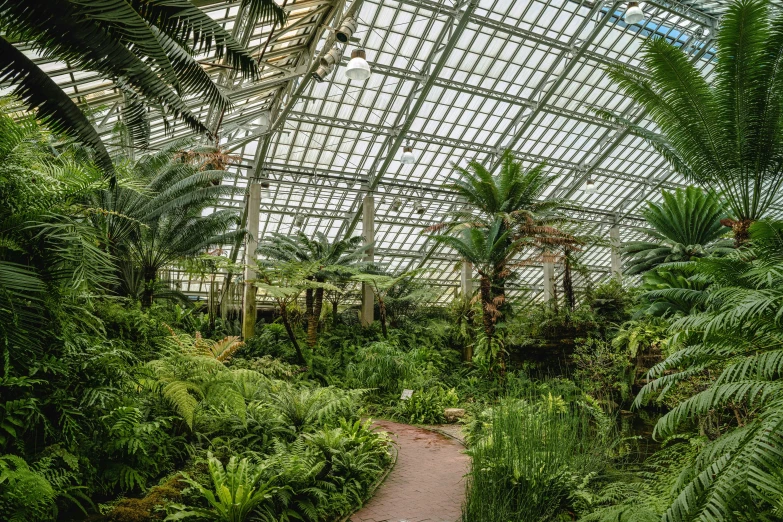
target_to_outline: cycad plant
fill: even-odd
[[[236,189],[220,182],[230,175],[224,170],[199,170],[198,166],[177,160],[178,148],[173,147],[131,160],[118,160],[118,185],[94,192],[90,197],[91,204],[104,210],[90,215],[93,224],[103,236],[103,247],[116,259],[121,294],[139,298],[145,307],[149,307],[157,294],[164,290],[158,278],[160,270],[181,260],[205,253],[210,246],[230,243],[245,232],[238,228],[238,214],[230,209],[213,210],[220,197],[233,194]]]
[[[664,394],[693,377],[715,371],[717,378],[702,391],[683,401],[660,419],[656,427],[657,436],[667,436],[698,421],[726,412],[718,421],[718,429],[706,432],[710,437],[686,475],[680,477],[678,495],[664,517],[668,521],[703,520],[773,520],[781,515],[783,492],[783,393],[783,329],[781,319],[783,298],[783,222],[758,221],[749,228],[749,247],[727,257],[698,259],[682,269],[710,280],[710,286],[698,296],[699,308],[673,322],[671,330],[682,347],[649,372],[655,379],[643,388],[636,400],[638,406],[655,395]]]
[[[693,185],[684,190],[678,188],[674,192],[662,191],[662,203],[647,202],[648,206],[642,213],[645,219],[654,229],[644,231],[652,241],[635,241],[624,244],[622,250],[626,263],[625,273],[631,275],[645,272],[663,263],[688,260],[713,254],[723,255],[731,251],[731,241],[722,238],[725,229],[720,221],[726,217],[723,205],[714,194],[705,192]]]
[[[230,104],[194,57],[213,48],[218,58],[225,56],[230,64],[248,78],[256,76],[259,67],[250,52],[239,44],[227,30],[188,0],[160,1],[122,0],[41,0],[33,3],[1,0],[0,8],[0,78],[16,85],[15,94],[59,129],[69,131],[95,150],[99,163],[106,172],[114,173],[112,161],[96,131],[81,110],[56,83],[13,43],[26,42],[42,55],[92,71],[116,82],[125,95],[125,121],[144,129],[144,104],[158,107],[167,113],[181,118],[196,132],[210,132],[184,102],[186,95],[198,95],[223,110]],[[240,9],[252,26],[259,22],[281,22],[284,18],[284,10],[271,0],[241,0]]]
[[[505,292],[501,293],[495,289],[501,287],[515,265],[513,259],[523,246],[525,239],[511,239],[512,234],[503,218],[499,217],[488,227],[477,227],[466,229],[463,234],[457,236],[449,235],[440,235],[432,236],[435,240],[456,250],[463,258],[472,263],[480,278],[480,297],[482,306],[484,334],[491,362],[497,355],[499,364],[503,367],[503,358],[500,351],[494,343],[496,324],[501,315],[500,309],[505,300]]]
[[[660,130],[659,135],[638,127],[632,127],[667,159],[675,171],[690,180],[719,193],[729,206],[731,216],[723,222],[733,228],[736,245],[747,240],[749,225],[763,217],[778,197],[783,181],[783,131],[783,92],[781,85],[780,53],[783,46],[783,15],[771,12],[767,0],[740,0],[732,3],[723,17],[716,38],[717,52],[709,81],[683,51],[663,38],[647,40],[640,58],[650,73],[647,79],[622,68],[612,68],[609,74],[624,92],[645,108]]]

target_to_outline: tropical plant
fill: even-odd
[[[500,171],[494,176],[491,171],[477,161],[470,162],[466,168],[455,166],[460,179],[445,186],[454,190],[465,203],[464,208],[450,213],[447,220],[428,229],[442,234],[454,232],[459,235],[464,229],[477,228],[491,228],[496,222],[500,223],[499,235],[508,245],[517,241],[520,249],[527,246],[536,247],[556,241],[562,234],[555,226],[563,221],[563,216],[557,211],[563,202],[553,198],[541,199],[555,177],[546,174],[544,166],[540,165],[530,170],[525,170],[522,162],[515,159],[512,151],[505,151],[500,160]],[[494,282],[496,297],[501,297],[500,301],[505,301],[505,281],[512,273],[505,274]],[[503,307],[505,302],[500,302],[498,306]],[[503,236],[507,230],[512,233]]]
[[[779,161],[783,148],[783,95],[781,89],[780,50],[783,46],[783,15],[772,13],[767,0],[738,0],[729,5],[716,35],[716,57],[709,81],[683,50],[663,38],[647,39],[639,58],[651,74],[643,77],[620,67],[609,69],[610,76],[626,94],[647,111],[660,130],[657,134],[624,121],[666,158],[676,172],[690,180],[719,193],[730,209],[730,218],[723,223],[733,228],[736,246],[747,240],[749,225],[764,217],[777,198],[783,183],[783,164]]]
[[[364,286],[370,289],[378,303],[379,315],[383,336],[388,339],[386,297],[401,283],[419,273],[419,271],[414,270],[395,275],[389,275],[377,273],[357,273],[352,276],[352,280],[360,283]]]
[[[631,275],[643,273],[664,263],[690,260],[691,258],[709,255],[722,255],[732,251],[730,240],[723,240],[724,228],[720,221],[725,217],[725,211],[722,204],[714,194],[705,192],[696,187],[690,186],[684,190],[678,188],[674,192],[662,191],[663,203],[647,202],[648,207],[642,213],[645,219],[654,229],[642,229],[653,241],[634,241],[626,243],[622,246],[622,253],[626,262],[625,273]]]
[[[275,233],[259,245],[258,252],[271,259],[283,262],[304,262],[318,265],[318,269],[309,277],[317,283],[345,279],[346,275],[344,268],[357,263],[372,245],[365,245],[361,236],[330,242],[327,236],[321,232],[317,232],[313,238],[309,238],[301,231],[297,235],[291,236]],[[307,329],[307,344],[312,348],[317,342],[318,326],[323,306],[325,287],[315,286],[305,290]]]
[[[497,351],[498,361],[502,368],[504,364],[503,357],[493,344],[497,322],[501,315],[500,309],[505,301],[504,283],[515,265],[514,258],[524,244],[524,239],[510,240],[511,232],[501,218],[497,218],[489,227],[476,227],[467,229],[460,236],[444,235],[432,236],[436,241],[451,247],[455,250],[466,260],[472,263],[480,278],[480,295],[482,307],[484,333],[489,355]]]
[[[259,520],[271,522],[276,519],[270,508],[278,488],[272,485],[273,479],[262,481],[267,467],[263,464],[255,464],[248,458],[239,459],[235,456],[231,457],[225,467],[212,453],[208,453],[207,462],[212,483],[212,488],[208,488],[183,473],[184,479],[208,504],[208,508],[194,507],[177,504],[169,506],[172,512],[165,520],[180,520],[196,517],[203,520],[212,520],[220,522],[245,522],[252,515]]]
[[[300,363],[305,364],[306,360],[296,337],[292,323],[289,317],[289,310],[297,301],[300,295],[304,292],[321,289],[338,291],[338,288],[328,283],[316,281],[315,276],[325,268],[317,261],[305,261],[291,260],[273,262],[265,261],[259,262],[259,281],[255,285],[265,292],[277,302],[281,319]]]
[[[216,106],[225,109],[230,103],[194,58],[196,54],[214,49],[219,58],[225,55],[231,65],[249,79],[258,73],[258,65],[248,50],[243,48],[226,29],[189,1],[157,2],[94,0],[90,2],[46,0],[33,5],[8,0],[0,2],[0,57],[0,78],[16,85],[15,94],[58,129],[72,132],[96,152],[98,163],[107,174],[114,176],[114,166],[96,130],[79,108],[53,80],[12,42],[28,42],[36,52],[99,74],[105,78],[116,80],[125,97],[124,120],[145,136],[144,104],[156,106],[165,112],[182,118],[196,132],[211,133],[217,129],[208,129],[187,107],[183,99],[187,95],[198,94]],[[271,0],[242,0],[240,7],[252,27],[258,22],[283,22],[284,10]]]
[[[657,436],[667,436],[702,419],[726,413],[711,430],[705,431],[710,438],[678,485],[676,497],[663,519],[672,521],[702,519],[762,520],[774,518],[781,508],[783,456],[775,448],[783,447],[783,408],[780,363],[783,358],[783,331],[780,320],[783,301],[783,223],[759,221],[750,226],[747,247],[728,257],[697,259],[687,265],[687,272],[707,278],[712,284],[698,296],[699,307],[674,321],[671,330],[681,347],[649,372],[654,380],[645,386],[635,400],[638,406],[654,396],[663,396],[695,376],[714,371],[719,375],[703,389],[681,402],[660,419],[656,427]]]
[[[142,156],[137,159],[118,162],[118,185],[94,193],[90,197],[91,204],[103,211],[91,214],[92,225],[103,235],[102,243],[107,252],[115,258],[117,274],[121,282],[119,293],[141,299],[143,307],[150,307],[156,295],[163,297],[177,297],[174,293],[162,287],[158,277],[162,268],[207,252],[209,246],[226,244],[245,232],[237,227],[239,220],[236,211],[226,209],[213,211],[204,216],[204,210],[214,207],[220,197],[233,194],[235,188],[219,183],[230,174],[221,170],[201,170],[196,166],[175,160],[180,143],[169,148]]]

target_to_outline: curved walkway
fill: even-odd
[[[461,452],[465,449],[457,442],[446,436],[416,427],[387,421],[375,421],[374,425],[381,430],[389,432],[398,446],[397,463],[384,482],[364,507],[350,518],[349,522],[455,522],[459,520],[465,492],[464,476],[468,471],[469,457]]]

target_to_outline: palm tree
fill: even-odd
[[[93,193],[93,205],[104,210],[91,216],[92,224],[102,233],[104,249],[117,261],[117,272],[123,285],[121,293],[140,297],[143,306],[149,307],[160,288],[158,277],[160,269],[186,258],[205,253],[209,247],[229,243],[245,232],[237,227],[239,222],[236,211],[225,209],[202,215],[204,211],[214,207],[220,197],[233,194],[236,189],[219,183],[230,174],[222,170],[199,170],[198,166],[176,160],[177,147],[142,156],[136,161],[119,162],[120,180],[133,179],[134,185],[121,184]]]
[[[498,174],[494,175],[484,166],[476,161],[469,162],[467,168],[455,167],[461,178],[445,186],[456,192],[465,205],[463,209],[450,213],[447,220],[428,229],[442,233],[458,232],[473,228],[489,228],[498,223],[498,237],[504,237],[508,247],[515,242],[520,250],[526,246],[540,248],[547,242],[562,235],[556,227],[564,218],[558,211],[562,201],[554,199],[541,199],[555,177],[546,174],[543,164],[526,171],[522,162],[515,159],[511,151],[506,151],[502,156]],[[505,280],[511,273],[507,272],[505,276],[492,279],[492,297],[500,297],[498,313],[505,306]],[[511,231],[507,236],[504,231]]]
[[[779,471],[783,468],[783,408],[781,368],[780,362],[783,358],[783,329],[780,318],[783,305],[783,222],[758,221],[749,228],[748,248],[728,256],[698,259],[688,263],[687,272],[703,281],[710,280],[710,286],[694,299],[697,305],[672,323],[670,330],[681,342],[674,345],[680,348],[649,372],[654,380],[643,388],[636,400],[637,407],[651,397],[678,390],[678,383],[687,383],[694,376],[713,371],[718,373],[717,379],[711,379],[706,389],[699,388],[660,419],[655,427],[656,435],[664,437],[679,432],[681,425],[726,411],[730,413],[719,418],[720,432],[709,433],[711,440],[705,442],[699,455],[678,482],[675,501],[664,516],[664,520],[736,520],[736,513],[748,513],[748,506],[752,506],[752,520],[773,520],[779,518],[783,479]],[[685,390],[693,390],[692,385],[686,384]]]
[[[297,235],[289,236],[276,233],[259,245],[258,252],[269,258],[284,261],[298,261],[315,263],[321,268],[312,274],[312,279],[317,282],[322,283],[337,276],[340,268],[355,264],[364,256],[366,251],[370,246],[364,244],[361,236],[330,242],[327,236],[321,232],[316,232],[314,238],[310,238],[300,231]],[[308,288],[305,293],[307,325],[307,338],[308,346],[312,347],[316,345],[319,320],[323,306],[324,294],[324,287]]]
[[[415,270],[395,275],[391,275],[379,273],[357,273],[351,279],[365,285],[373,292],[374,296],[378,303],[379,311],[379,315],[382,331],[384,338],[388,338],[387,322],[387,314],[386,299],[390,292],[401,283],[419,273]]]
[[[737,246],[746,241],[750,224],[764,216],[771,204],[778,199],[783,179],[783,93],[781,82],[780,53],[783,46],[783,14],[771,14],[767,0],[742,0],[732,3],[722,19],[717,35],[717,53],[709,82],[682,50],[662,38],[647,40],[640,58],[651,74],[647,79],[621,68],[611,68],[609,74],[624,92],[646,109],[660,130],[660,135],[635,126],[631,127],[666,158],[676,172],[695,182],[720,194],[726,201],[731,211],[730,219],[724,220],[724,224],[732,227]]]
[[[195,131],[205,133],[211,132],[186,106],[182,98],[188,95],[198,95],[222,110],[230,104],[193,56],[213,48],[219,58],[225,56],[230,64],[248,78],[256,76],[258,68],[254,58],[219,24],[188,0],[160,1],[136,0],[39,0],[33,3],[13,0],[0,0],[0,80],[16,85],[14,93],[41,116],[48,118],[54,128],[73,133],[94,150],[100,166],[109,174],[114,175],[113,163],[96,131],[79,108],[60,87],[12,42],[28,42],[36,52],[100,74],[105,78],[115,80],[125,96],[125,123],[143,124],[143,103],[155,106],[183,120]],[[259,22],[283,22],[285,13],[273,0],[242,0],[240,6],[252,26]]]
[[[685,190],[676,188],[675,192],[662,191],[663,203],[648,202],[648,208],[643,211],[643,216],[654,230],[643,230],[654,241],[636,241],[627,243],[621,248],[626,261],[626,274],[643,273],[664,263],[679,261],[687,261],[693,258],[714,254],[726,254],[732,250],[730,241],[721,239],[725,230],[721,222],[725,215],[725,210],[722,204],[714,194],[705,192],[693,185]]]
[[[494,290],[509,277],[513,264],[513,259],[525,243],[524,239],[511,239],[512,232],[508,229],[503,218],[499,217],[488,227],[476,227],[465,230],[463,234],[456,236],[444,234],[431,236],[438,242],[451,247],[473,265],[480,277],[480,297],[482,305],[484,333],[490,353],[494,349],[493,342],[497,322],[501,314],[500,310],[505,300],[505,294]],[[500,356],[500,364],[503,369],[503,360]]]

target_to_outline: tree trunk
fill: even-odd
[[[386,322],[386,309],[385,304],[381,296],[379,294],[377,297],[379,305],[379,314],[383,336],[386,340],[388,338]]]
[[[338,322],[338,302],[336,301],[332,301],[332,314],[333,326],[337,328]]]
[[[566,307],[568,311],[573,312],[575,305],[575,299],[570,261],[567,255],[564,259],[563,287]]]
[[[483,324],[485,333],[489,342],[491,342],[495,330],[493,313],[492,308],[493,304],[491,292],[491,282],[489,278],[482,275],[480,281],[480,291],[482,304],[483,318]]]
[[[317,288],[315,291],[315,296],[312,314],[308,319],[308,346],[314,347],[317,342],[318,327],[323,304],[324,288]]]
[[[208,311],[209,327],[211,332],[215,330],[216,302],[216,283],[215,285],[216,273],[211,273],[210,290],[208,304]]]
[[[463,348],[463,361],[468,363],[472,362],[473,354],[473,345],[467,342]]]
[[[154,295],[154,289],[157,273],[156,268],[146,267],[143,270],[143,289],[141,302],[142,308],[148,308],[152,306]]]
[[[280,304],[280,308],[281,318],[286,331],[293,346],[295,350],[300,363],[303,365],[307,363],[304,357],[292,327],[289,320],[287,312],[287,305],[283,304]]]

